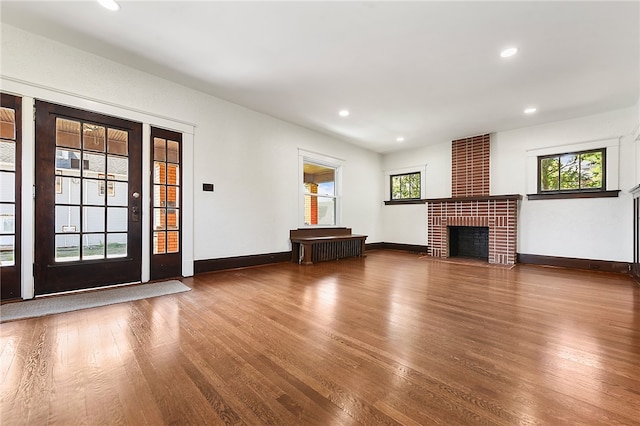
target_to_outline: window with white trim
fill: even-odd
[[[425,195],[426,164],[397,169],[389,170],[384,171],[385,183],[385,192],[386,192],[384,204],[389,205],[414,204],[423,204]]]
[[[302,207],[303,226],[335,226],[339,224],[339,205],[340,201],[339,192],[339,179],[341,166],[338,161],[332,162],[326,158],[317,158],[306,155],[301,155]]]
[[[576,198],[617,197],[620,191],[619,186],[619,155],[620,137],[604,140],[599,140],[527,150],[528,163],[527,170],[527,199],[532,200]]]

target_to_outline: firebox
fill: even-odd
[[[449,257],[460,257],[481,259],[487,261],[489,257],[489,227],[458,226],[448,226],[449,250]]]

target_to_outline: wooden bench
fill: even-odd
[[[317,262],[357,256],[360,257],[364,256],[366,235],[353,235],[350,228],[342,228],[301,228],[294,230],[290,230],[290,238],[292,245],[292,262],[295,262],[307,265]]]

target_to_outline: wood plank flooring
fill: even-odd
[[[364,257],[304,266],[287,263],[262,267],[205,274],[184,281],[194,291],[179,294],[0,325],[0,421],[1,425],[104,424],[393,425],[539,424],[554,425],[640,425],[640,286],[627,276],[521,265],[512,269],[446,262],[402,252],[377,250]]]

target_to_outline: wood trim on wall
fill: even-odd
[[[640,264],[636,263],[635,263],[631,265],[631,270],[630,272],[632,277],[640,284]]]
[[[439,198],[434,198],[425,199],[423,200],[429,203],[442,202],[464,202],[485,201],[489,201],[516,200],[522,200],[522,194],[507,194],[505,195],[497,195],[479,196],[461,197]]]
[[[406,251],[420,253],[427,253],[427,245],[417,245],[396,243],[384,242],[379,242],[377,243],[366,244],[366,250],[385,249]]]
[[[264,265],[291,261],[291,251],[241,256],[222,258],[198,260],[194,261],[194,270],[195,274],[232,269]],[[367,250],[383,249],[400,250],[418,253],[426,253],[427,249],[427,245],[419,245],[379,242],[375,243],[366,244],[365,255]]]
[[[378,243],[368,243],[365,245],[366,251],[371,250],[384,249],[385,247],[385,243],[381,242],[376,242]]]
[[[631,264],[627,262],[595,260],[587,259],[550,256],[528,254],[518,253],[518,263],[562,267],[574,269],[579,269],[595,271],[610,272],[629,274],[631,270]]]
[[[626,262],[597,260],[526,254],[519,253],[517,263],[569,268],[574,269],[631,274],[640,284],[640,269],[634,265]],[[196,274],[232,269],[264,265],[291,261],[291,251],[282,252],[201,260],[195,260],[194,267]],[[366,243],[366,251],[380,249],[398,250],[419,253],[426,253],[428,246],[386,242]]]
[[[510,194],[508,195],[480,196],[466,197],[444,198],[419,199],[411,200],[402,200],[384,201],[384,205],[393,205],[416,204],[425,204],[431,202],[456,202],[479,201],[502,200],[522,200],[522,195],[518,194]]]
[[[287,252],[282,252],[262,254],[241,256],[223,258],[199,260],[194,261],[194,270],[195,274],[223,270],[263,265],[291,261],[291,251],[285,251]]]
[[[386,205],[400,205],[419,204],[424,204],[428,201],[424,199],[407,199],[405,200],[392,200],[384,201],[385,206]]]
[[[566,192],[555,192],[547,193],[527,194],[527,199],[530,200],[557,199],[566,199],[589,198],[619,197],[620,190],[594,191],[590,191],[582,190],[584,191]]]

